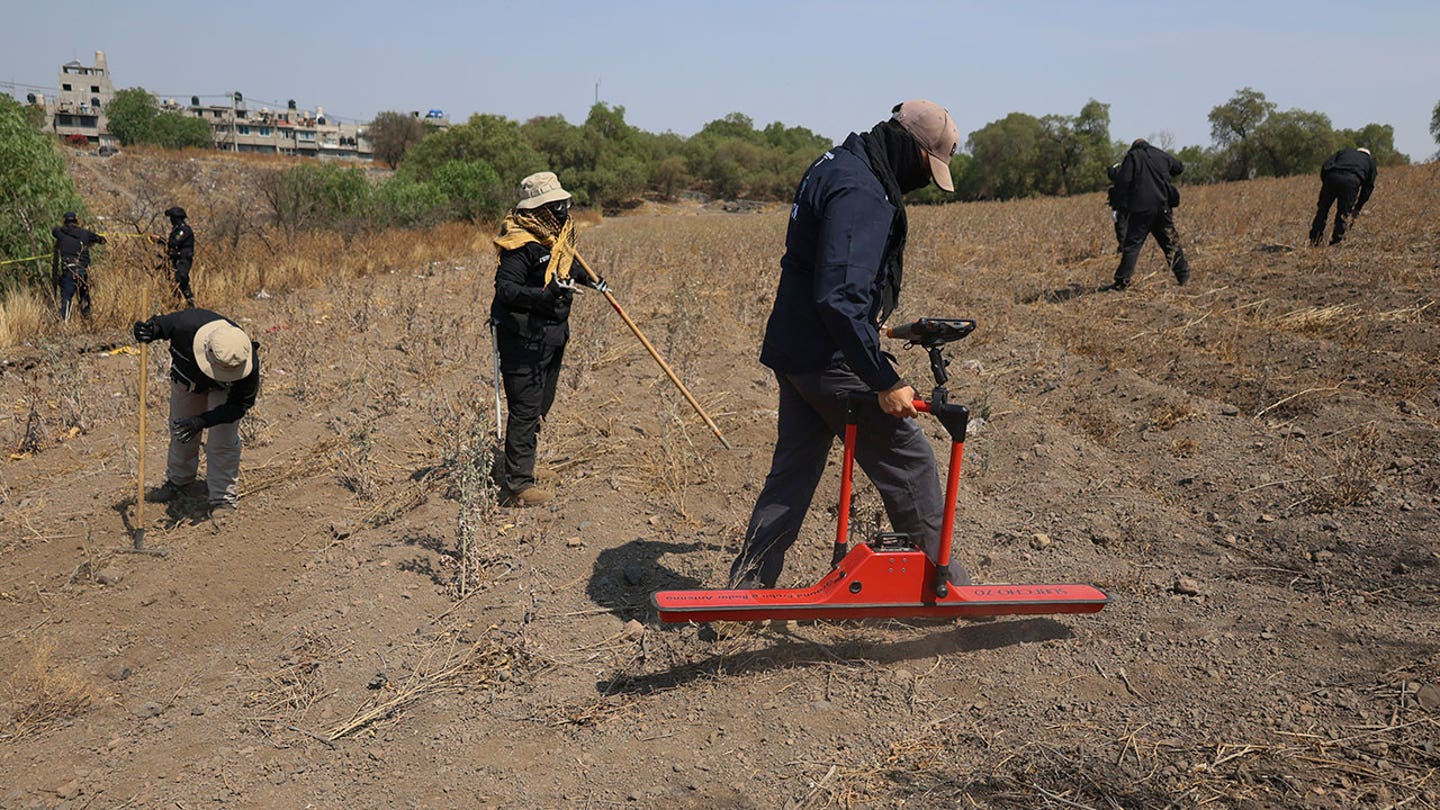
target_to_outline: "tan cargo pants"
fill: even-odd
[[[241,457],[241,445],[237,422],[212,426],[204,431],[207,470],[206,479],[210,506],[235,505],[238,498],[237,482]],[[170,404],[170,420],[200,415],[224,403],[230,393],[226,390],[212,390],[194,394],[183,384],[172,381]],[[167,480],[178,485],[187,485],[196,479],[199,466],[200,435],[185,443],[181,443],[172,438],[169,447],[167,466]]]

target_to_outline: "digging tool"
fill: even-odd
[[[733,448],[707,413],[618,302],[611,291],[603,289],[602,294],[670,380],[678,389],[724,447],[728,450]],[[593,282],[598,283],[600,278],[580,255],[576,253],[575,261]]]
[[[137,449],[138,456],[137,467],[137,498],[132,547],[123,551],[154,556],[164,556],[168,553],[165,549],[147,548],[144,541],[145,529],[144,511],[145,499],[145,446],[148,397],[148,342],[140,342],[139,384],[139,407]],[[142,287],[142,318],[150,318],[150,281],[147,277]]]
[[[936,384],[930,400],[914,400],[916,410],[936,417],[952,438],[938,560],[933,562],[909,535],[881,532],[870,541],[847,550],[852,478],[860,407],[874,407],[874,394],[855,394],[848,403],[837,532],[831,572],[807,588],[661,591],[651,596],[662,623],[682,622],[894,618],[946,618],[1100,612],[1109,601],[1106,593],[1087,584],[955,585],[947,581],[963,450],[970,414],[964,405],[948,402],[946,361],[941,347],[969,335],[976,325],[972,320],[924,318],[887,331],[887,335],[927,349]]]
[[[495,428],[498,442],[504,442],[501,396],[501,386],[500,357],[498,347],[498,340],[497,323],[493,317],[489,322],[492,341],[494,376],[495,422]]]

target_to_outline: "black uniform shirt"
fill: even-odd
[[[173,227],[167,239],[167,255],[173,261],[182,260],[189,261],[193,259],[194,251],[194,233],[188,223],[182,221]]]
[[[52,235],[55,240],[54,254],[58,272],[58,264],[62,259],[67,264],[77,264],[81,267],[88,267],[90,263],[89,247],[93,244],[105,244],[105,238],[74,223],[52,228]]]

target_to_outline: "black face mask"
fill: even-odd
[[[892,156],[896,161],[894,167],[896,178],[903,192],[907,193],[926,187],[932,179],[927,155],[912,138],[910,143],[897,150],[900,154]]]

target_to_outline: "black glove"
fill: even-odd
[[[557,276],[548,283],[544,289],[546,294],[557,302],[569,303],[572,301],[574,292],[574,281],[569,279],[562,280]]]
[[[132,333],[136,341],[142,343],[147,343],[155,341],[159,338],[157,328],[153,320],[147,320],[145,321],[136,321],[132,327]]]
[[[588,274],[576,277],[579,283],[590,288],[602,293],[611,291],[611,287],[607,283],[604,278],[597,275],[593,281]]]
[[[200,416],[172,419],[170,425],[171,436],[175,441],[183,444],[192,441],[205,427],[204,421]]]

